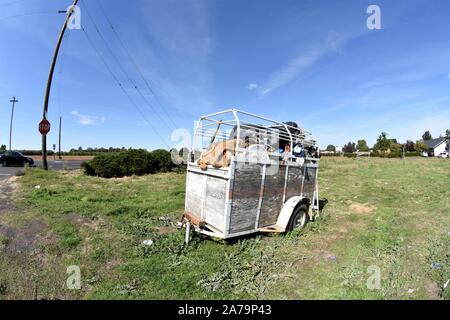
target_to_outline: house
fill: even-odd
[[[449,141],[449,139],[445,137],[440,137],[440,138],[429,140],[424,141],[428,148],[428,155],[431,156],[436,156],[436,157],[443,152],[448,151]]]

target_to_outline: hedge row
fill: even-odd
[[[401,158],[403,157],[403,153],[384,153],[386,154],[375,152],[371,152],[370,156],[372,157],[391,158]],[[321,154],[322,157],[337,157],[342,156],[350,158],[356,158],[358,154],[354,153],[341,153],[339,154]],[[421,152],[406,152],[404,157],[417,157],[421,156]]]
[[[107,178],[120,177],[136,175],[152,174],[154,173],[171,171],[175,166],[172,161],[170,152],[163,150],[157,150],[150,152],[140,149],[132,149],[115,153],[106,153],[95,156],[93,160],[83,163],[83,170],[87,175],[96,176]]]

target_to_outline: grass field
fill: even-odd
[[[285,235],[261,235],[229,242],[196,237],[187,249],[183,244],[184,232],[176,230],[175,225],[183,210],[185,174],[173,173],[109,180],[85,176],[78,172],[46,172],[33,168],[18,180],[14,207],[0,213],[0,260],[0,299],[28,298],[47,299],[223,299],[227,298],[288,299],[450,299],[450,286],[443,288],[450,274],[450,161],[434,159],[362,159],[324,158],[321,164],[320,179],[321,199],[328,200],[319,220],[309,223],[304,230]],[[66,284],[66,270],[71,264],[81,267],[81,290],[68,290]],[[369,289],[367,283],[372,281],[373,270],[379,271],[381,283],[378,288]],[[144,239],[153,239],[154,246],[141,245]]]

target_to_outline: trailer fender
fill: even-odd
[[[298,204],[306,200],[307,200],[307,198],[299,196],[294,196],[287,200],[283,206],[279,216],[278,215],[277,224],[275,224],[283,230],[286,231],[288,224],[293,213]]]

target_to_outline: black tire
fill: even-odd
[[[289,231],[293,231],[295,229],[300,229],[304,227],[307,223],[309,221],[308,208],[306,205],[299,205],[294,211],[288,224],[288,226],[287,230]]]
[[[7,164],[5,160],[3,163],[2,161],[2,167],[7,167]]]

